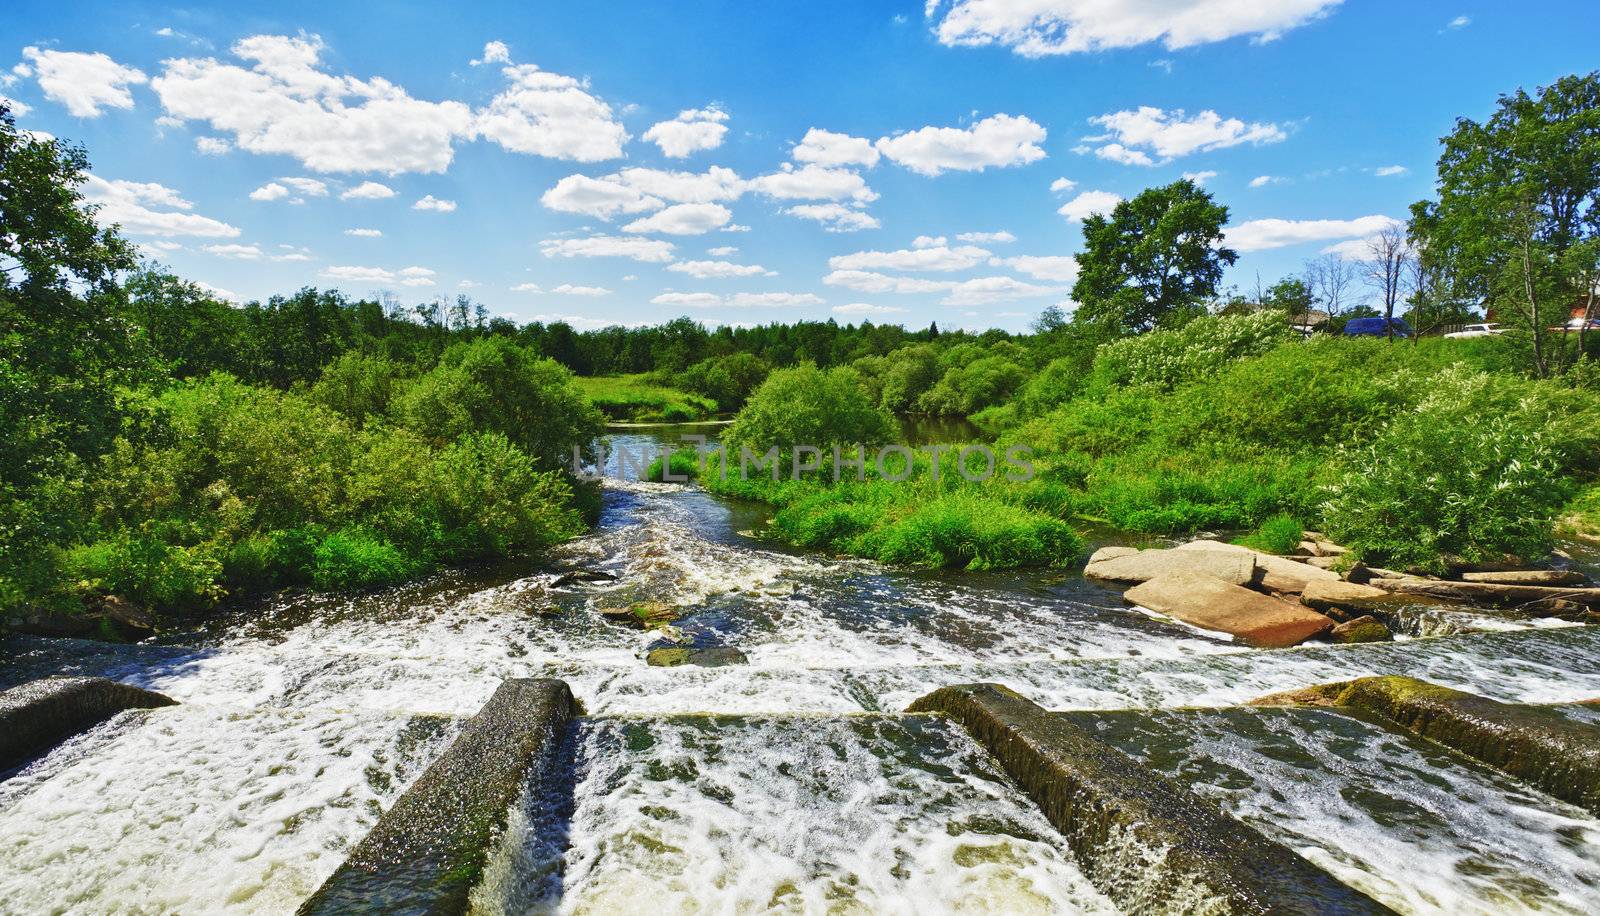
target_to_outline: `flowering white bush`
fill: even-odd
[[[1170,388],[1215,372],[1231,361],[1262,354],[1295,336],[1284,315],[1275,309],[1245,315],[1199,318],[1178,329],[1157,331],[1116,341],[1101,347],[1096,357],[1095,372],[1110,383],[1121,385],[1155,384]]]

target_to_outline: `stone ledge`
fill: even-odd
[[[560,680],[506,679],[445,752],[400,796],[332,876],[300,907],[299,914],[396,913],[454,914],[467,912],[469,899],[511,809],[538,768],[549,765],[566,726],[583,711],[565,683]]]
[[[1524,781],[1560,799],[1600,814],[1600,728],[1579,723],[1553,710],[1534,705],[1509,704],[1404,676],[1379,676],[1334,683],[1258,698],[1251,705],[1308,705],[1352,708],[1371,713]]]
[[[0,693],[0,770],[10,769],[44,752],[61,741],[101,722],[124,710],[176,705],[176,701],[157,693],[103,678],[85,677],[50,677],[26,683]]]
[[[1068,846],[1090,881],[1129,911],[1201,910],[1220,913],[1387,913],[1391,911],[1156,772],[1000,684],[976,684],[943,688],[914,702],[908,711],[942,713],[960,724],[995,757],[1066,838]]]

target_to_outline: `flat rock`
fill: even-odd
[[[1382,603],[1394,604],[1397,597],[1390,592],[1371,586],[1342,581],[1315,581],[1307,584],[1300,596],[1301,603],[1316,610],[1325,611],[1335,608],[1353,608],[1366,607]]]
[[[1337,573],[1283,557],[1254,550],[1242,546],[1211,540],[1197,540],[1175,548],[1180,551],[1215,552],[1230,552],[1250,556],[1261,571],[1258,581],[1260,585],[1272,591],[1286,593],[1301,593],[1308,582],[1317,581],[1340,581],[1342,577]]]
[[[1340,644],[1350,644],[1389,641],[1393,640],[1393,634],[1387,626],[1375,617],[1368,615],[1335,626],[1330,632],[1329,636],[1332,642]]]
[[[748,664],[748,658],[741,650],[731,647],[692,648],[688,647],[664,647],[650,650],[646,656],[647,665],[662,667],[676,667],[686,665],[705,667],[722,667],[731,665]]]
[[[1296,645],[1333,627],[1336,623],[1327,616],[1307,608],[1265,595],[1203,573],[1175,572],[1166,574],[1129,590],[1124,596],[1127,601],[1198,627],[1230,634],[1246,645],[1262,648],[1278,648]]]
[[[1600,588],[1567,588],[1551,586],[1520,585],[1438,580],[1415,578],[1397,579],[1373,579],[1370,585],[1397,594],[1423,595],[1469,603],[1484,604],[1505,607],[1527,607],[1535,612],[1550,599],[1561,599],[1593,609],[1600,608]]]
[[[1573,570],[1515,570],[1513,571],[1479,572],[1466,572],[1461,575],[1461,580],[1467,582],[1516,585],[1543,585],[1554,586],[1583,585],[1588,579],[1583,573]]]
[[[1255,579],[1257,570],[1254,560],[1246,553],[1196,550],[1152,549],[1129,553],[1123,553],[1096,561],[1092,558],[1083,573],[1088,578],[1140,584],[1174,572],[1188,572],[1202,574],[1236,585],[1248,584]]]
[[[1139,548],[1112,545],[1099,548],[1088,558],[1088,563],[1092,564],[1121,557],[1135,555],[1141,552]]]

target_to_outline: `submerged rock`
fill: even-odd
[[[1083,572],[1086,578],[1129,583],[1142,583],[1166,575],[1181,572],[1203,574],[1234,585],[1244,585],[1254,581],[1257,567],[1248,553],[1203,550],[1157,549],[1127,552],[1131,548],[1102,548],[1091,559]]]
[[[1394,638],[1391,630],[1374,616],[1367,615],[1339,624],[1331,630],[1329,635],[1332,642],[1342,644],[1351,644],[1390,641]]]
[[[1332,629],[1336,621],[1316,611],[1247,589],[1202,573],[1179,572],[1166,574],[1129,590],[1125,595],[1125,600],[1198,627],[1230,634],[1245,644],[1260,648],[1278,648],[1292,646]]]
[[[59,742],[124,710],[177,705],[175,701],[163,695],[103,678],[51,677],[33,681],[0,692],[0,770],[5,770],[45,751]]]
[[[721,667],[748,663],[748,657],[739,649],[732,647],[693,648],[689,647],[667,647],[652,649],[647,652],[646,661],[649,666],[672,667],[687,665],[703,667]]]
[[[675,621],[682,616],[679,609],[658,601],[642,601],[620,606],[601,607],[598,612],[606,619],[639,627],[643,629],[651,629],[663,627]]]

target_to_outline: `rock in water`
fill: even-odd
[[[1581,585],[1588,580],[1583,573],[1572,570],[1515,570],[1496,572],[1467,572],[1460,575],[1463,581],[1481,583],[1513,585],[1543,585],[1548,586]]]
[[[1276,592],[1297,594],[1302,592],[1307,583],[1314,581],[1341,581],[1341,576],[1337,573],[1287,558],[1252,550],[1243,546],[1210,540],[1198,540],[1177,547],[1177,551],[1218,552],[1228,552],[1249,556],[1262,572],[1259,582],[1263,587]]]
[[[1303,604],[1314,609],[1325,612],[1335,608],[1360,608],[1383,604],[1396,604],[1398,599],[1390,592],[1371,586],[1342,581],[1319,581],[1308,583],[1301,593],[1300,599]]]
[[[1346,644],[1390,641],[1394,638],[1389,628],[1375,617],[1368,615],[1335,626],[1330,633],[1330,639],[1335,643]]]
[[[646,663],[651,666],[672,667],[687,665],[703,667],[719,667],[748,663],[748,657],[740,650],[733,647],[690,648],[685,647],[652,648],[646,655]]]
[[[1292,646],[1332,629],[1336,622],[1321,613],[1265,595],[1203,573],[1175,572],[1158,577],[1127,591],[1125,600],[1198,627],[1228,633],[1248,645],[1260,648],[1278,648]]]
[[[1142,583],[1170,573],[1185,572],[1204,574],[1234,585],[1246,585],[1255,579],[1256,565],[1248,553],[1192,550],[1156,549],[1128,552],[1129,548],[1103,548],[1093,556],[1083,572],[1087,578],[1119,582]]]

